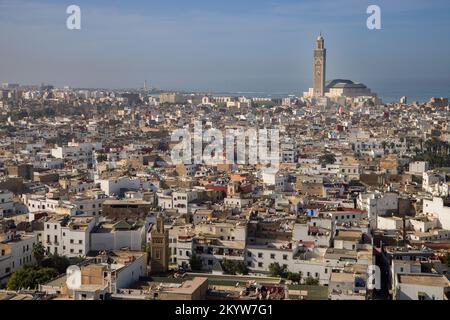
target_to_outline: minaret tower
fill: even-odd
[[[323,97],[325,92],[325,86],[326,64],[326,50],[324,46],[324,39],[321,32],[316,41],[316,48],[314,51],[314,67],[313,65],[314,75],[313,77],[314,81],[313,88],[315,97]]]

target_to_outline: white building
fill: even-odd
[[[372,192],[368,193],[360,194],[357,200],[358,209],[359,208],[366,211],[369,219],[371,223],[372,227],[376,227],[377,219],[378,216],[383,216],[398,211],[398,194],[394,193],[389,193]]]
[[[108,222],[102,222],[92,230],[90,237],[90,250],[94,251],[113,250],[118,250],[126,248],[135,251],[140,251],[145,247],[146,241],[146,236],[148,228],[148,223],[139,223],[131,224],[123,220],[121,220],[114,223]]]
[[[57,146],[50,150],[51,154],[54,158],[74,161],[77,162],[86,162],[92,164],[94,159],[94,152],[102,149],[102,143],[83,143],[69,142],[67,146]]]
[[[151,183],[147,181],[142,181],[138,178],[124,176],[122,177],[113,177],[105,179],[96,179],[94,183],[99,183],[101,190],[105,192],[105,194],[109,196],[114,195],[118,195],[124,190],[137,190],[142,189],[149,190],[151,187]]]
[[[5,190],[0,190],[0,218],[6,216],[4,215],[9,215],[13,214],[14,208],[13,197],[13,193],[9,191]]]
[[[436,172],[432,171],[428,171],[423,173],[422,180],[422,188],[423,190],[432,194],[436,196],[440,196],[441,187],[440,186],[445,184],[446,182],[446,177],[444,173]],[[445,196],[449,194],[447,193],[442,195]],[[448,186],[447,189],[448,191]]]
[[[4,283],[10,275],[21,267],[27,264],[34,264],[35,260],[32,251],[33,247],[37,242],[37,238],[35,234],[9,234],[0,244],[0,284]]]
[[[276,243],[272,242],[267,244],[254,244],[248,245],[246,249],[245,260],[248,268],[255,273],[267,273],[271,264],[277,263],[281,266],[286,267],[288,271],[302,274],[302,278],[312,278],[318,280],[321,285],[328,284],[332,268],[323,258],[324,250],[319,249],[311,251],[305,251],[297,246],[293,246],[288,243]]]
[[[90,249],[90,234],[95,225],[95,219],[92,217],[72,217],[67,216],[63,217],[57,217],[44,220],[40,240],[46,249],[48,253],[63,255],[71,257],[86,256]]]
[[[429,167],[429,163],[426,161],[414,161],[409,164],[409,173],[413,174],[414,175],[418,175],[422,176],[424,172],[428,171]]]
[[[275,186],[276,191],[277,190],[284,191],[288,188],[288,175],[283,173],[276,170],[262,170],[262,177],[263,183],[269,186]]]
[[[190,213],[189,203],[196,199],[197,199],[198,195],[197,191],[193,190],[177,190],[172,193],[172,198],[173,208],[178,210],[179,213],[182,214]]]
[[[430,274],[425,273],[417,274],[403,274],[399,273],[396,277],[394,293],[394,299],[399,300],[448,300],[450,289],[450,282],[444,275]]]
[[[444,205],[443,199],[439,197],[433,197],[433,200],[428,200],[424,199],[423,204],[423,214],[430,215],[439,219],[440,225],[442,229],[450,230],[450,207]]]

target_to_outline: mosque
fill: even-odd
[[[336,79],[326,82],[326,49],[324,46],[324,39],[321,33],[316,40],[316,47],[314,51],[314,63],[313,68],[314,72],[313,79],[313,87],[303,94],[303,97],[307,99],[320,99],[326,97],[333,101],[345,103],[345,101],[349,99],[354,101],[375,100],[374,102],[378,102],[377,94],[371,92],[371,91],[368,87],[361,83],[357,83],[350,80],[342,79]]]

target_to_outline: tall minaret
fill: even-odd
[[[316,44],[316,48],[314,51],[314,81],[313,86],[314,92],[314,96],[319,97],[324,96],[325,90],[325,86],[326,64],[326,50],[324,47],[324,39],[321,32],[317,39]]]

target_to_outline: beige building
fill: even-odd
[[[157,295],[159,299],[164,300],[205,300],[208,288],[208,279],[205,277],[196,277],[191,280],[188,280],[177,286],[172,285],[168,286],[161,285],[158,289]]]

